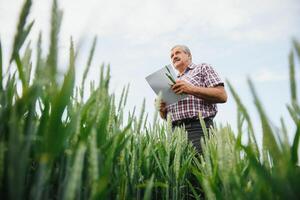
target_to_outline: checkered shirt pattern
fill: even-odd
[[[167,111],[171,116],[171,120],[174,121],[185,119],[189,118],[198,117],[200,112],[203,118],[215,116],[217,112],[217,108],[216,104],[212,104],[194,96],[188,95],[187,97],[173,104],[167,106]],[[224,85],[224,83],[216,72],[211,65],[203,63],[201,64],[195,64],[191,63],[186,69],[182,76],[178,76],[178,80],[183,80],[195,86],[204,87],[213,87],[219,85]]]

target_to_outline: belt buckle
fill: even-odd
[[[183,124],[184,124],[183,120],[177,120],[171,123],[173,124],[171,125],[175,126],[179,126]]]
[[[184,121],[182,120],[178,120],[177,122],[176,120],[176,125],[179,126],[183,125],[184,123]]]

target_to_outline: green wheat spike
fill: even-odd
[[[294,38],[293,42],[294,48],[297,54],[299,60],[300,62],[300,43],[296,40]]]
[[[65,191],[63,200],[71,200],[75,199],[76,193],[76,189],[81,186],[78,184],[80,181],[83,168],[83,163],[86,151],[87,148],[85,144],[81,143],[80,143],[77,148],[75,157],[73,165],[71,170],[69,174],[68,180]]]
[[[21,79],[23,91],[27,90],[26,78],[24,72],[23,66],[20,57],[19,52],[27,37],[34,23],[34,21],[32,21],[27,27],[26,25],[26,21],[29,14],[32,2],[30,0],[26,0],[28,1],[25,1],[20,15],[19,22],[17,28],[17,32],[14,39],[12,54],[10,59],[10,63],[12,63],[15,59],[17,66],[17,67],[20,79]]]
[[[118,112],[120,112],[122,106],[123,100],[125,93],[125,89],[126,91],[125,85],[122,90],[119,102],[118,107]]]
[[[146,101],[144,97],[143,101],[140,114],[138,121],[137,130],[136,129],[137,133],[140,133],[142,125],[144,119],[145,109]]]
[[[94,54],[97,42],[97,38],[95,35],[93,42],[89,55],[85,70],[83,74],[81,85],[81,89],[80,96],[81,94],[81,99],[83,99],[84,93],[84,86],[86,79],[88,73],[90,68],[91,64]]]
[[[26,83],[26,85],[29,85],[31,72],[32,66],[31,58],[32,52],[31,48],[30,47],[30,42],[29,42],[25,50],[24,56],[22,57],[21,62],[23,66],[25,79]]]
[[[50,40],[49,53],[47,59],[47,67],[50,69],[48,69],[50,72],[52,82],[55,83],[55,77],[57,72],[58,52],[58,37],[63,14],[62,15],[62,11],[58,8],[57,0],[53,0],[51,17],[51,21]]]
[[[126,106],[128,94],[129,92],[130,85],[129,82],[126,88],[125,97],[124,95],[124,100],[123,103],[124,101],[123,106]]]
[[[100,67],[100,79],[98,87],[101,88],[105,87],[104,86],[104,63],[102,63]]]
[[[147,127],[148,119],[148,114],[147,112],[144,120],[144,123],[142,127],[142,128],[146,128]]]
[[[99,176],[98,158],[97,149],[97,141],[96,132],[95,128],[92,128],[91,133],[91,135],[88,141],[88,148],[89,152],[88,157],[89,166],[90,166],[89,172],[91,183],[91,194],[92,198],[94,198],[96,193],[97,187],[96,181],[98,180]]]
[[[182,155],[181,148],[181,141],[180,141],[182,137],[178,137],[181,136],[182,136],[182,134],[178,135],[180,134],[175,135],[177,136],[178,143],[177,141],[176,146],[175,154],[173,162],[174,162],[174,168],[173,168],[175,175],[176,180],[180,179],[179,178],[180,161],[181,153]]]
[[[10,59],[10,63],[15,59],[17,54],[19,54],[19,51],[23,44],[25,40],[33,25],[33,22],[32,22],[26,27],[25,28],[26,24],[27,18],[30,12],[31,4],[32,6],[32,1],[30,0],[26,0],[23,5],[19,19],[19,20],[17,28],[17,32],[14,38],[12,54]]]
[[[20,54],[16,54],[14,57],[14,59],[16,62],[17,67],[19,74],[20,80],[21,78],[22,87],[23,91],[26,91],[27,87],[27,83],[26,78],[24,72],[23,63],[22,65],[21,59],[19,55]]]
[[[288,146],[289,145],[288,134],[288,130],[285,123],[283,118],[281,116],[280,120],[281,124],[281,128],[283,135],[283,142],[285,146]]]
[[[289,70],[290,80],[290,86],[291,98],[292,102],[297,102],[297,94],[296,83],[295,72],[294,55],[293,51],[291,51],[289,55],[289,68],[290,72]]]
[[[107,68],[105,79],[105,88],[108,93],[109,84],[110,80],[111,77],[110,76],[110,63],[109,65],[108,63]]]

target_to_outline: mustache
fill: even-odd
[[[179,58],[174,58],[173,62],[179,61],[181,59]]]

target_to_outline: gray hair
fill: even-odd
[[[190,49],[185,45],[176,45],[172,47],[171,50],[172,52],[173,49],[178,48],[182,49],[185,53],[189,55],[192,61],[192,55]]]

